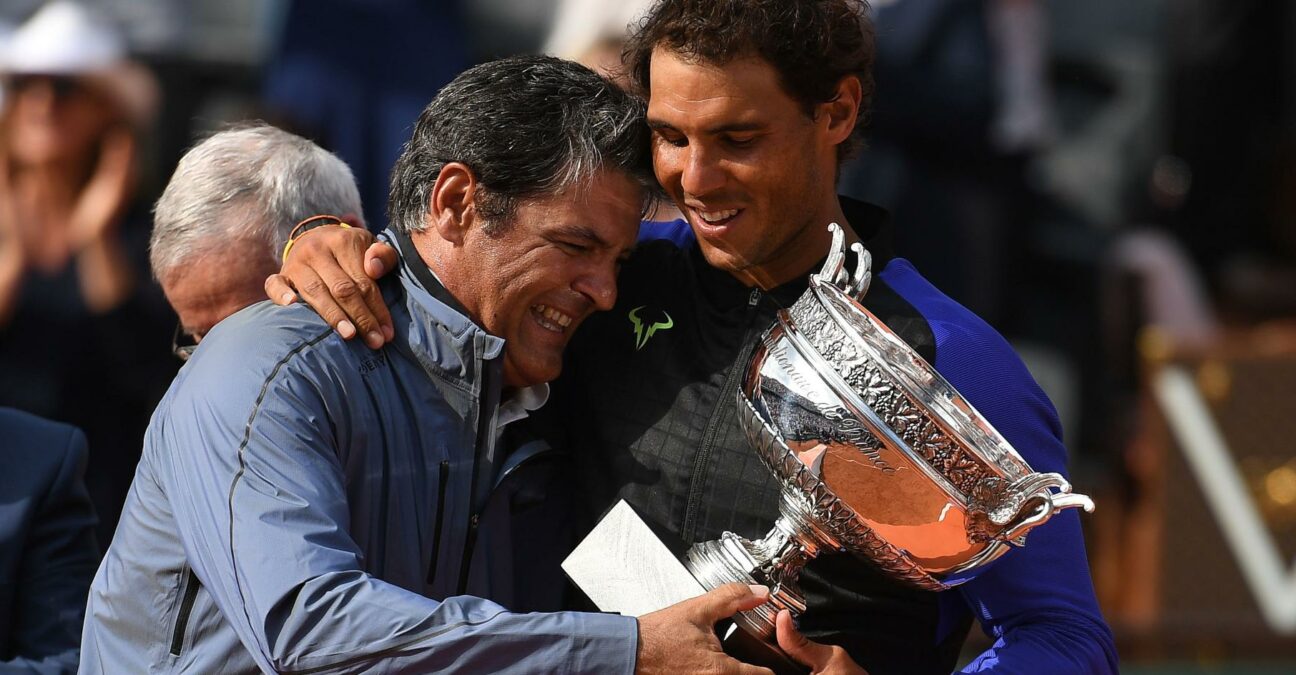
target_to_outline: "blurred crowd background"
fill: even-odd
[[[1296,663],[1296,241],[1296,5],[1279,0],[875,0],[877,91],[867,123],[867,150],[843,170],[840,191],[888,207],[896,221],[899,254],[1009,337],[1060,410],[1072,456],[1073,484],[1099,501],[1086,533],[1100,599],[1117,635],[1127,672],[1294,672]],[[82,427],[91,441],[90,485],[106,547],[131,478],[149,415],[180,364],[171,354],[177,324],[148,271],[146,247],[153,204],[184,150],[206,134],[242,119],[263,119],[310,138],[344,158],[359,180],[368,225],[383,227],[387,174],[415,118],[439,87],[469,65],[509,54],[546,51],[615,73],[620,40],[647,0],[104,0],[88,3],[103,22],[89,27],[70,14],[35,0],[5,0],[0,6],[0,403]]]

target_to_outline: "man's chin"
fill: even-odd
[[[704,257],[710,266],[736,275],[749,267],[747,260],[733,249],[720,243],[710,240],[698,239],[699,247]]]
[[[519,388],[525,388],[553,381],[561,374],[561,357],[554,363],[533,363],[517,364],[506,360],[503,368],[506,387]]]

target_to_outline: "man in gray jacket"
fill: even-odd
[[[388,237],[400,251],[400,267],[380,288],[393,318],[394,334],[380,352],[344,340],[309,307],[256,304],[216,325],[182,371],[154,415],[121,523],[91,589],[83,640],[83,673],[196,672],[492,672],[537,673],[762,672],[723,656],[711,628],[716,620],[764,601],[762,590],[733,585],[640,619],[586,613],[514,614],[492,601],[465,596],[479,515],[503,461],[496,443],[502,428],[543,402],[569,336],[586,316],[615,302],[617,265],[632,246],[646,199],[647,142],[640,104],[581,66],[542,57],[521,57],[478,66],[450,83],[424,111],[393,173]]]

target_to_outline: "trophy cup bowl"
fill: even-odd
[[[848,552],[872,562],[893,579],[926,590],[943,590],[973,578],[1012,547],[1024,545],[1027,533],[1064,508],[1094,509],[1089,497],[1071,493],[1071,485],[1058,473],[1036,473],[998,432],[926,361],[859,303],[871,281],[871,257],[858,242],[850,248],[859,257],[853,274],[847,274],[843,232],[833,223],[831,254],[792,309],[783,311],[756,347],[737,397],[739,419],[755,451],[782,483],[780,515],[769,535],[754,542],[727,531],[720,539],[694,545],[685,555],[684,566],[707,590],[729,582],[766,584],[771,588],[771,602],[734,617],[744,630],[773,642],[775,615],[783,608],[799,615],[806,607],[796,582],[800,569],[820,552]]]

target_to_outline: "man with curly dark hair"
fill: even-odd
[[[839,162],[858,146],[859,121],[872,91],[873,36],[864,3],[857,0],[662,0],[639,25],[624,55],[632,84],[646,99],[656,178],[684,215],[696,245],[644,242],[622,268],[617,306],[587,322],[573,339],[545,415],[555,429],[549,442],[571,449],[579,488],[591,520],[620,498],[688,543],[713,539],[726,530],[751,538],[765,535],[777,514],[778,484],[747,445],[732,405],[743,369],[762,331],[801,294],[829,248],[828,222],[838,222],[873,254],[875,280],[863,303],[937,368],[1038,471],[1065,471],[1066,455],[1055,410],[1007,343],[988,325],[938,291],[890,249],[890,225],[882,210],[836,195]],[[800,580],[809,607],[798,623],[804,635],[826,644],[797,649],[821,673],[843,665],[840,648],[873,673],[931,673],[952,671],[974,616],[995,642],[964,671],[1106,673],[1117,670],[1113,639],[1095,602],[1077,515],[1068,511],[1033,531],[1029,547],[1011,553],[970,583],[941,594],[907,589],[851,556],[821,556],[808,565]],[[267,284],[280,291],[306,267],[325,280],[349,281],[336,262],[357,236],[333,231],[318,237]],[[359,325],[380,327],[387,320],[358,292],[337,301],[306,294],[335,326],[349,314]],[[370,256],[394,265],[390,252],[378,247]],[[342,264],[359,270],[358,255]],[[658,325],[647,335],[636,327]]]

